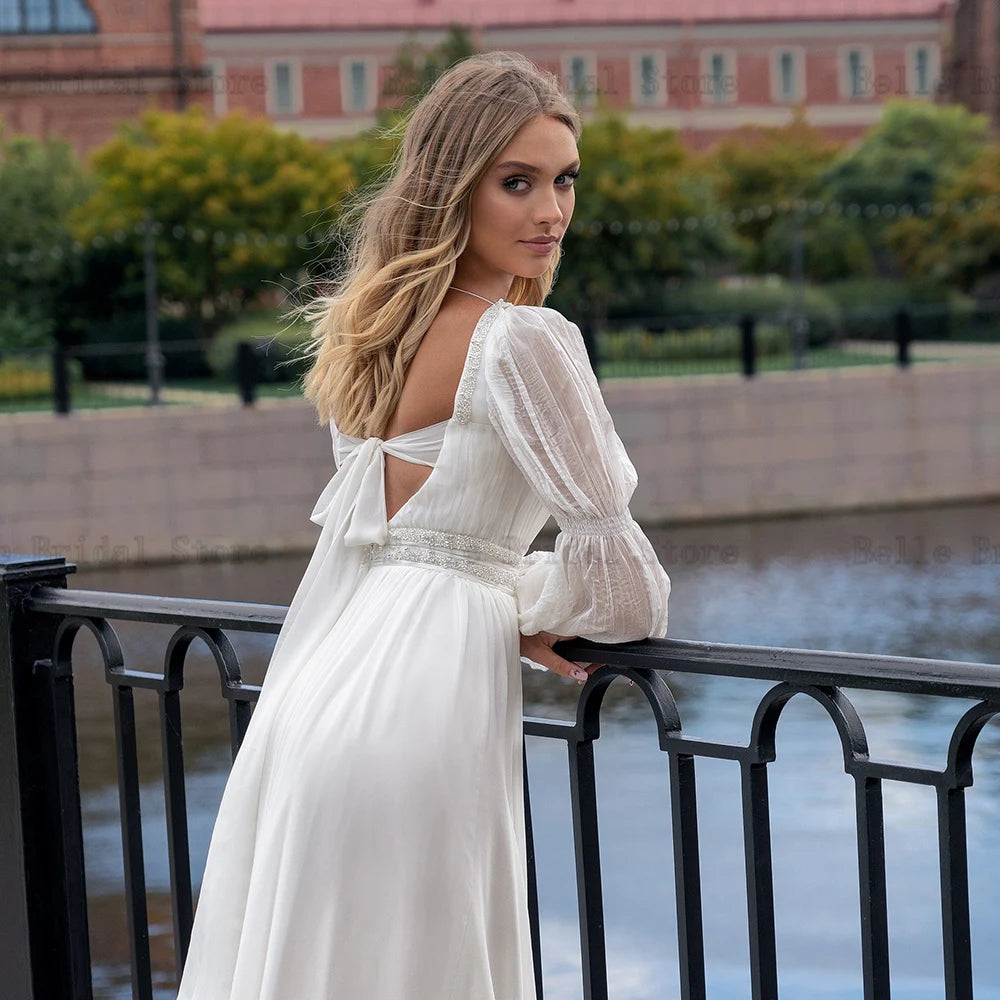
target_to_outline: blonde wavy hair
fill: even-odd
[[[489,51],[462,59],[440,77],[400,123],[406,134],[387,170],[391,176],[368,195],[364,191],[341,219],[359,214],[360,220],[346,238],[346,265],[339,279],[325,281],[327,292],[292,310],[312,326],[303,351],[310,364],[303,378],[303,393],[315,406],[321,427],[332,419],[343,433],[358,437],[382,436],[396,408],[410,362],[441,305],[470,236],[472,196],[481,178],[522,126],[540,114],[562,121],[578,140],[582,131],[579,115],[554,76],[517,52]],[[560,246],[545,273],[535,278],[516,276],[506,299],[514,304],[542,305],[551,289],[562,253]]]

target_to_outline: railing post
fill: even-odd
[[[4,1000],[91,1000],[92,994],[72,673],[53,669],[53,639],[59,618],[25,612],[25,600],[36,585],[66,587],[66,576],[77,568],[60,557],[0,553],[0,845],[0,973]]]
[[[70,397],[67,358],[67,350],[62,343],[58,342],[54,345],[52,357],[53,399],[55,413],[63,415],[70,413]]]
[[[596,324],[588,314],[581,321],[579,325],[584,343],[591,365],[596,375],[599,377],[600,360],[597,341],[596,328]]]
[[[257,358],[251,342],[240,340],[237,344],[236,363],[236,375],[241,398],[244,406],[252,406],[255,400],[257,379]]]
[[[754,376],[755,372],[756,351],[755,330],[755,317],[746,313],[741,319],[740,325],[741,331],[741,362],[743,375],[748,378]]]
[[[897,364],[899,368],[907,368],[910,364],[909,347],[911,339],[911,316],[908,308],[902,307],[895,313],[895,337],[897,349]]]

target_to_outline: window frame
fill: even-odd
[[[838,63],[840,90],[841,99],[847,101],[856,101],[871,100],[875,95],[874,86],[867,90],[863,89],[857,94],[852,93],[850,62],[851,53],[858,52],[861,58],[860,70],[863,79],[866,69],[870,78],[874,82],[874,62],[872,45],[859,43],[841,45],[838,49]]]
[[[210,70],[211,76],[213,114],[217,117],[222,117],[228,113],[228,88],[227,69],[225,60],[217,57],[213,57],[205,59],[205,66]]]
[[[940,84],[940,46],[931,40],[907,43],[905,53],[905,91],[908,96],[933,98]],[[928,77],[928,88],[925,92],[918,90],[916,76],[918,52],[922,50],[926,51],[928,55],[927,71]]]
[[[592,50],[571,50],[562,55],[562,71],[564,83],[564,90],[571,99],[580,107],[586,108],[596,105],[598,88],[597,73],[597,60],[596,53]],[[572,83],[573,78],[572,71],[573,64],[576,59],[583,59],[585,68],[584,75],[587,81],[582,94],[578,94]],[[594,83],[593,89],[589,90],[589,83],[592,79]]]
[[[733,85],[731,92],[725,90],[721,93],[713,93],[710,89],[699,87],[701,103],[716,106],[737,103],[739,98],[739,89],[737,53],[735,48],[722,46],[707,46],[701,50],[699,59],[701,81],[707,81],[713,78],[712,65],[713,57],[721,55],[723,60],[723,78],[732,79]]]
[[[12,8],[16,13],[14,27],[5,27],[0,22],[0,37],[31,36],[40,36],[66,34],[96,34],[100,31],[97,17],[89,0],[69,0],[89,18],[90,24],[85,26],[65,26],[60,22],[59,13],[66,8],[68,0],[47,0],[49,26],[45,27],[33,28],[29,26],[28,10],[29,0],[12,0]]]
[[[344,114],[369,114],[375,109],[377,102],[376,90],[378,73],[378,64],[375,56],[361,56],[353,55],[340,60],[341,109]],[[352,93],[351,68],[353,64],[363,64],[365,68],[365,94],[362,108],[349,105],[347,97]]]
[[[782,104],[793,104],[806,99],[807,84],[806,79],[806,51],[803,46],[781,45],[772,49],[771,68],[771,95],[773,103]],[[790,96],[782,93],[781,86],[782,82],[781,63],[782,56],[787,54],[792,56],[792,72],[793,92]]]
[[[666,52],[661,49],[644,49],[633,52],[631,58],[631,99],[634,109],[662,107],[669,102],[666,67],[667,63]],[[642,63],[645,58],[651,58],[654,62],[654,67],[658,77],[657,85],[652,95],[644,95],[642,91]]]
[[[301,58],[296,56],[276,56],[265,59],[265,74],[266,84],[265,89],[267,113],[273,116],[294,116],[302,113]],[[289,92],[291,107],[287,109],[277,107],[277,88],[276,77],[277,67],[281,64],[289,64]]]

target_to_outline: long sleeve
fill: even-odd
[[[553,550],[529,552],[519,573],[516,592],[520,631],[527,636],[545,631],[608,643],[666,636],[670,581],[646,535],[632,517],[628,505],[637,484],[637,474],[607,410],[579,328],[549,307],[511,306],[496,329],[483,359],[490,420],[515,463],[560,528]]]

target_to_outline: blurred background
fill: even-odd
[[[462,4],[432,0],[358,4],[272,0],[7,0],[0,8],[0,407],[52,407],[52,348],[66,348],[72,406],[107,406],[134,401],[152,365],[171,390],[169,401],[191,400],[182,391],[235,391],[236,343],[262,345],[256,375],[273,394],[298,373],[286,356],[305,331],[275,322],[275,308],[291,290],[330,267],[340,202],[351,189],[374,181],[399,140],[384,130],[452,62],[479,49],[514,47],[558,75],[586,118],[576,212],[551,303],[586,327],[601,376],[740,371],[741,319],[750,314],[760,369],[886,363],[904,309],[909,337],[946,345],[915,351],[916,358],[964,357],[996,342],[1000,247],[1000,65],[996,2],[920,0],[716,0],[694,11],[676,0],[604,4],[594,0]],[[157,343],[149,344],[149,309],[156,310]]]

